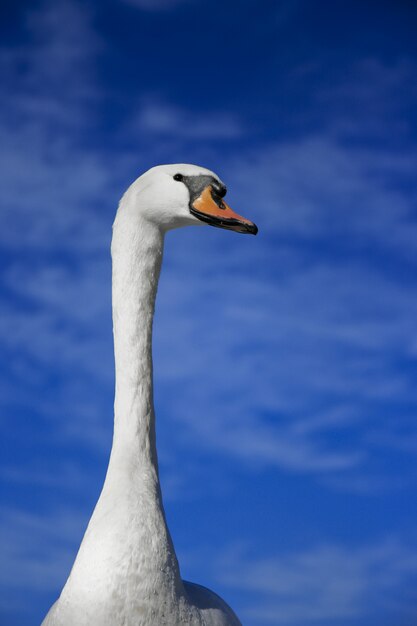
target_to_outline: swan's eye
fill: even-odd
[[[184,179],[183,175],[179,173],[178,173],[173,176],[173,177],[175,181],[183,181]]]

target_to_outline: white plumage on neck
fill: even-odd
[[[116,379],[114,437],[108,469],[103,488],[84,537],[70,575],[59,599],[45,618],[44,626],[201,626],[239,626],[239,622],[229,607],[217,596],[205,588],[182,581],[175,552],[165,520],[158,473],[152,379],[152,326],[156,294],[163,253],[164,228],[149,217],[145,211],[138,210],[138,197],[143,187],[139,179],[128,191],[121,201],[113,229],[112,249],[113,271],[113,320]]]

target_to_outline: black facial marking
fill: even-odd
[[[188,188],[190,196],[190,209],[194,202],[202,193],[207,186],[211,186],[212,192],[211,192],[213,200],[221,209],[226,209],[221,199],[225,196],[227,190],[225,186],[212,176],[204,175],[187,176],[178,173],[174,175],[174,180],[183,182]]]
[[[254,224],[250,224],[242,223],[238,220],[234,218],[228,218],[222,219],[217,216],[215,217],[201,213],[194,208],[194,203],[196,199],[200,197],[206,187],[210,186],[212,199],[220,209],[224,210],[227,208],[221,199],[226,195],[227,188],[214,177],[207,175],[200,175],[190,176],[179,174],[174,175],[173,179],[184,183],[188,189],[190,197],[189,205],[190,213],[194,215],[199,219],[213,226],[228,229],[238,230],[239,232],[246,233],[256,234],[258,230]]]

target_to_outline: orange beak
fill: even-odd
[[[201,220],[213,226],[231,230],[242,233],[257,234],[258,230],[257,226],[252,222],[234,212],[222,199],[221,197],[216,194],[211,185],[208,185],[190,206],[191,213]]]

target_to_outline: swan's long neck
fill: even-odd
[[[158,484],[158,472],[155,435],[155,420],[153,402],[152,359],[152,328],[155,300],[163,252],[163,235],[157,227],[145,221],[130,229],[122,223],[115,224],[112,246],[113,268],[113,318],[116,378],[114,438],[109,470],[117,472],[119,479],[121,474],[127,473],[130,483],[132,469],[142,484]]]
[[[113,312],[116,378],[114,440],[105,484],[84,538],[64,593],[70,602],[82,602],[83,597],[91,604],[92,596],[97,595],[96,612],[103,612],[103,624],[107,624],[113,608],[119,611],[138,612],[142,614],[178,603],[184,592],[177,561],[165,520],[159,483],[155,433],[152,380],[152,322],[163,249],[163,233],[155,226],[135,216],[134,222],[121,204],[114,228],[112,246],[113,268]]]

